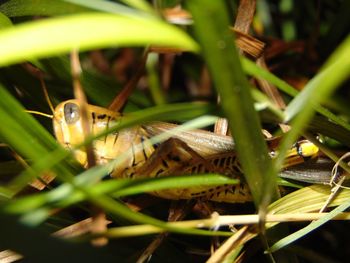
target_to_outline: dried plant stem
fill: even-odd
[[[238,225],[259,224],[259,214],[253,214],[251,215],[218,216],[209,219],[199,220],[195,220],[172,222],[167,223],[168,226],[186,228],[215,228],[219,226],[228,225]],[[159,233],[164,231],[163,229],[155,226],[149,225],[139,225],[135,226],[129,226],[123,227],[111,228],[106,232],[103,235],[113,238],[142,235],[147,234]],[[317,220],[328,213],[292,213],[290,214],[268,214],[267,213],[265,223],[287,222],[293,222],[310,221]],[[340,214],[333,218],[333,220],[350,220],[350,212],[345,212]]]

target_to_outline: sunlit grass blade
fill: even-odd
[[[319,185],[311,185],[298,190],[291,193],[287,195],[276,201],[269,206],[269,213],[277,214],[284,213],[302,213],[307,212],[318,211],[324,204],[328,198],[330,193],[331,188],[329,186]],[[345,202],[350,196],[350,190],[343,189],[339,194],[332,202],[329,206],[337,206]],[[304,204],[301,206],[300,204]]]
[[[280,240],[271,246],[270,251],[273,252],[283,248],[288,245],[303,237],[321,226],[331,220],[340,213],[344,211],[350,207],[350,199],[349,199],[344,203],[340,205],[332,211],[320,219],[314,221],[307,226]]]
[[[215,186],[227,184],[238,184],[240,180],[234,179],[230,179],[226,177],[222,176],[218,174],[207,174],[205,175],[177,176],[173,177],[169,177],[159,178],[151,180],[141,181],[137,186],[137,182],[133,185],[127,186],[113,194],[113,196],[117,197],[136,194],[162,190],[166,189],[181,188],[193,187],[200,186]]]
[[[329,188],[322,187],[311,187],[308,189],[302,189],[293,193],[294,197],[295,198],[291,198],[283,200],[279,200],[280,203],[275,203],[276,207],[271,206],[272,210],[275,210],[275,213],[301,212],[309,211],[318,210],[322,207],[328,198],[330,193]],[[284,247],[306,235],[324,224],[345,210],[350,207],[350,191],[347,189],[343,189],[340,193],[332,202],[330,206],[338,205],[336,208],[320,219],[314,221],[307,226],[288,236],[282,239],[277,242],[270,248],[271,252],[276,251]],[[307,190],[308,191],[307,200],[301,197],[304,193],[305,195]],[[319,193],[315,192],[310,192],[311,188],[321,191]],[[300,203],[301,202],[303,203],[303,207],[297,207],[296,202]],[[284,205],[280,204],[285,201]],[[310,202],[311,199],[314,202]]]
[[[97,184],[93,184],[92,176],[95,177],[91,170],[75,177],[73,182],[64,184],[48,192],[40,193],[26,197],[19,198],[3,206],[2,210],[12,214],[22,215],[22,222],[33,225],[37,225],[48,219],[51,213],[51,208],[64,208],[87,200],[87,196],[80,191],[75,190],[73,186],[88,188],[94,195],[109,195],[114,197],[118,197],[168,189],[194,187],[199,185],[204,186],[215,186],[227,184],[237,184],[239,180],[230,179],[224,176],[211,174],[205,175],[182,176],[159,178],[151,178],[136,180],[108,180]]]
[[[109,1],[91,0],[64,0],[64,2],[72,3],[81,6],[91,9],[105,12],[110,13],[117,13],[115,14],[121,13],[127,15],[132,15],[147,16],[151,19],[151,16],[154,12],[148,3],[142,0],[120,1],[124,2],[131,7],[136,9],[132,9],[124,5],[114,2]],[[139,12],[143,10],[145,12]]]
[[[325,64],[325,68],[320,71],[313,79],[311,79],[301,92],[291,101],[286,109],[286,116],[285,121],[288,122],[296,116],[296,114],[300,112],[300,109],[303,109],[303,116],[309,116],[305,113],[314,109],[315,105],[321,104],[342,82],[348,78],[350,71],[350,37],[348,37],[339,47]]]
[[[279,154],[276,159],[275,168],[278,169],[282,166],[284,155],[305,128],[307,124],[311,119],[315,111],[315,107],[321,104],[343,81],[347,79],[350,73],[350,62],[349,58],[350,50],[350,37],[348,37],[335,52],[334,56],[338,59],[332,65],[326,64],[328,66],[311,79],[301,92],[295,97],[287,107],[285,112],[286,116],[285,121],[290,121],[292,128],[283,139],[280,146]]]
[[[38,21],[24,23],[11,28],[0,31],[0,67],[30,59],[46,57],[68,52],[75,48],[84,51],[90,49],[108,47],[158,45],[182,48],[191,51],[198,51],[198,46],[194,41],[181,30],[166,23],[160,20],[148,19],[109,14],[97,13],[86,13],[75,15],[45,19]],[[26,42],[26,46],[21,44]]]
[[[330,186],[312,185],[293,192],[270,204],[268,211],[268,214],[297,214],[318,211],[324,204],[328,198],[330,193]],[[344,208],[349,206],[350,190],[344,188],[329,205],[329,207],[339,206],[335,210],[324,217],[311,224],[304,231],[303,229],[290,236],[285,239],[281,239],[269,252],[273,252],[277,250],[310,232],[322,224],[331,219],[344,210]],[[271,228],[280,223],[267,223],[265,228]],[[258,234],[250,233],[247,239],[251,239]]]
[[[148,12],[152,12],[154,10],[150,7],[149,3],[143,0],[122,0],[120,1],[128,5],[141,10]]]
[[[114,239],[118,238],[138,236],[164,232],[164,229],[150,225],[138,225],[136,226],[128,226],[111,228],[101,235]],[[213,228],[215,225],[215,218],[211,219],[197,220],[189,221],[168,222],[167,225],[187,229],[192,232],[192,228],[198,227],[199,228]],[[224,236],[228,237],[232,234],[230,232],[220,231],[207,231],[204,235],[213,236]],[[197,233],[192,233],[195,234]]]
[[[171,226],[164,222],[160,220],[156,219],[144,214],[137,212],[131,210],[123,204],[107,196],[90,195],[89,198],[92,202],[110,213],[116,216],[120,216],[133,222],[145,224],[149,224],[165,229],[163,230],[171,231],[177,233],[189,234],[208,235],[212,235],[214,234],[210,231],[195,229],[190,230]]]
[[[272,84],[282,91],[289,95],[293,97],[297,96],[299,92],[286,82],[275,75],[262,68],[255,64],[251,61],[246,58],[242,58],[242,64],[246,73],[255,77],[261,78],[267,80]],[[329,119],[345,128],[350,132],[350,124],[344,120],[320,105],[315,105],[316,110],[321,114]]]

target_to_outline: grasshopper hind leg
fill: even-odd
[[[201,156],[185,143],[177,138],[170,138],[159,146],[142,166],[133,169],[132,174],[132,178],[138,178],[183,175],[206,173],[219,173],[233,178],[242,179],[239,166],[237,164],[236,156],[231,153],[210,156],[205,158]],[[168,199],[191,199],[198,198],[204,200],[210,200],[220,202],[229,202],[233,203],[251,201],[251,195],[247,185],[243,182],[236,185],[208,186],[199,186],[188,188],[171,189],[151,192],[153,195]]]

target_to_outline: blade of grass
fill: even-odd
[[[137,9],[133,9],[115,2],[95,0],[65,0],[61,1],[43,0],[10,0],[0,6],[0,12],[2,12],[8,17],[31,16],[50,16],[65,15],[93,11],[95,10],[110,13],[121,14],[125,15],[146,16],[151,17],[153,11],[146,3],[143,7],[140,5],[130,5]],[[140,12],[139,10],[142,10],[146,12]]]
[[[157,68],[159,61],[159,55],[154,53],[149,53],[151,54],[148,54],[146,65],[146,69],[148,74],[148,84],[152,97],[153,100],[157,105],[166,103],[166,100],[163,89],[162,90],[161,85],[157,70]]]
[[[118,197],[168,189],[193,187],[198,185],[205,186],[231,184],[237,184],[238,180],[230,179],[220,175],[211,174],[205,175],[183,176],[170,177],[135,180],[112,180],[101,182],[95,185],[91,183],[91,177],[95,177],[90,170],[75,177],[73,183],[76,186],[87,188],[95,195],[103,195],[107,194],[113,197]],[[57,188],[45,193],[40,193],[20,198],[6,204],[2,208],[2,210],[12,214],[21,215],[21,221],[32,226],[41,224],[50,217],[52,208],[64,208],[70,206],[79,202],[86,201],[87,197],[81,192],[73,188],[71,184],[65,183]]]
[[[288,105],[285,111],[286,116],[285,121],[291,121],[292,128],[282,140],[279,149],[279,154],[275,160],[275,169],[282,167],[285,154],[305,128],[307,124],[311,119],[315,111],[315,106],[321,104],[343,81],[347,79],[350,73],[350,62],[349,58],[350,54],[350,37],[348,37],[339,47],[334,53],[331,58],[333,62],[335,57],[338,59],[331,65],[324,63],[328,66],[325,68],[313,78],[308,83],[304,88]]]
[[[19,191],[35,178],[40,175],[43,171],[47,171],[54,166],[56,171],[63,179],[67,175],[66,181],[74,176],[68,172],[69,168],[71,171],[73,167],[69,162],[63,162],[65,164],[56,166],[59,162],[44,162],[42,161],[48,158],[52,158],[51,150],[54,153],[65,156],[65,157],[69,155],[58,145],[53,137],[30,115],[25,112],[23,107],[0,85],[0,95],[2,99],[0,102],[0,116],[3,125],[0,126],[0,137],[15,151],[26,159],[33,163],[40,163],[40,168],[38,173],[35,169],[29,168],[14,179],[7,185],[9,191],[12,191],[12,195],[16,194]],[[20,176],[24,174],[27,176]]]
[[[67,2],[79,5],[90,9],[97,10],[109,13],[111,13],[129,15],[143,16],[147,16],[151,19],[151,15],[155,13],[154,12],[152,8],[150,8],[149,4],[141,0],[142,1],[136,0],[138,1],[132,0],[134,1],[121,1],[124,2],[130,6],[135,8],[136,9],[132,9],[124,5],[115,2],[96,0],[64,0],[64,2]],[[143,11],[145,12],[140,12],[139,10]],[[152,17],[155,18],[157,17]]]
[[[30,16],[40,16],[63,15],[67,15],[67,14],[91,11],[91,9],[87,8],[78,5],[67,3],[62,2],[64,1],[40,0],[11,0],[0,5],[0,12],[4,13],[7,17]]]
[[[311,79],[301,92],[291,101],[286,109],[285,113],[286,113],[285,121],[288,122],[292,119],[299,113],[301,108],[303,109],[303,115],[308,115],[304,112],[308,112],[327,98],[342,82],[348,78],[350,71],[350,37],[348,37],[338,48],[332,55],[321,70],[315,77]]]
[[[146,11],[146,12],[153,11],[153,10],[150,6],[148,2],[141,0],[123,0],[120,2],[122,2],[128,5],[138,9]]]
[[[13,25],[10,19],[0,11],[0,29],[1,29],[12,26]]]
[[[7,29],[0,31],[0,66],[8,65],[30,59],[52,56],[70,51],[77,48],[82,51],[95,48],[124,46],[161,45],[165,46],[178,47],[191,51],[197,51],[198,47],[196,43],[183,32],[177,28],[158,20],[121,16],[111,14],[93,13],[80,14],[56,18],[50,18],[32,22],[23,23]]]
[[[194,26],[195,32],[203,50],[203,54],[208,64],[216,88],[220,94],[222,107],[229,121],[231,130],[235,139],[236,147],[241,164],[246,178],[254,198],[255,205],[258,206],[263,198],[273,197],[277,198],[275,174],[268,174],[271,163],[267,152],[267,148],[261,132],[261,126],[253,104],[250,88],[241,66],[237,51],[234,46],[234,37],[229,30],[229,21],[223,1],[205,1],[194,0],[186,2],[192,14],[195,22]]]
[[[169,226],[164,222],[141,213],[132,211],[127,207],[119,202],[113,199],[108,196],[98,194],[93,191],[91,186],[81,185],[76,184],[73,179],[70,183],[75,189],[82,192],[86,197],[89,201],[115,216],[124,218],[133,222],[144,224],[148,224],[156,226],[168,231],[172,231],[178,233],[188,234],[207,235],[216,235],[211,231],[209,231],[194,229],[189,230],[171,226]],[[47,216],[50,211],[44,208],[39,208],[38,213],[34,213],[30,216],[26,217],[26,215],[22,216],[22,220],[37,220]],[[0,209],[0,213],[7,213],[11,211],[7,210],[8,206],[4,205]],[[37,202],[41,203],[46,200],[38,198],[38,199],[33,200]],[[26,205],[26,202],[21,204],[22,207]],[[37,204],[34,201],[34,205]]]
[[[207,174],[203,175],[179,176],[172,177],[156,178],[160,180],[154,180],[141,181],[138,185],[134,185],[128,186],[120,190],[113,194],[113,196],[118,197],[129,195],[137,194],[147,192],[157,191],[166,189],[194,187],[197,186],[224,185],[225,184],[238,184],[240,180],[234,179],[230,179],[226,177],[222,176],[218,174]]]
[[[300,220],[300,215],[305,213],[306,218],[303,219],[307,221],[311,219],[306,214],[319,209],[328,197],[328,187],[315,185],[315,186],[306,187],[282,198],[270,205],[270,215],[288,215],[287,218],[291,221],[294,219]],[[217,218],[213,217],[209,219],[196,220],[190,221],[181,221],[167,224],[172,225],[180,225],[184,227],[192,227],[196,226],[201,227],[211,227],[232,224],[242,224],[247,219],[234,220],[235,216],[221,216]],[[159,228],[147,225],[139,225],[137,226],[130,226],[113,228],[105,234],[112,238],[118,238],[122,237],[147,234],[161,232]],[[335,206],[344,203],[344,200],[348,200],[350,195],[350,191],[345,189],[331,204],[331,206]],[[267,227],[270,228],[280,223],[279,220],[267,224]],[[249,215],[248,217],[255,216],[254,222],[258,221],[255,215]],[[305,203],[305,206],[300,206],[300,203]],[[245,218],[245,215],[241,216]],[[144,229],[145,233],[142,233]],[[251,233],[255,236],[256,234]]]
[[[47,149],[53,149],[57,148],[57,144],[52,136],[30,115],[24,112],[24,108],[0,85],[0,96],[2,99],[0,102],[0,116],[3,124],[0,127],[0,135],[2,139],[22,155],[28,159],[37,160],[47,153]]]
[[[336,216],[350,207],[350,199],[348,198],[346,202],[340,205],[326,215],[322,217],[322,218],[312,222],[308,226],[303,228],[292,234],[280,240],[273,245],[270,249],[271,252],[274,252],[286,246],[308,234],[312,231],[318,228],[329,221]]]
[[[244,70],[246,73],[255,77],[259,77],[268,81],[273,84],[279,89],[289,95],[293,97],[297,96],[299,92],[287,83],[273,74],[262,68],[257,65],[251,61],[245,58],[242,58],[242,63]],[[327,109],[319,105],[315,105],[317,112],[348,130],[350,132],[350,124],[334,114]]]
[[[320,209],[324,204],[324,202],[328,199],[330,188],[326,186],[316,185],[312,185],[293,192],[276,201],[269,206],[269,214],[295,214],[306,213],[316,211]],[[330,207],[332,207],[344,204],[344,202],[349,206],[350,190],[344,188],[335,199],[330,203]],[[270,228],[280,223],[267,223],[265,228]],[[246,238],[249,240],[255,237],[258,234],[250,233]],[[334,214],[328,215],[327,213],[326,217],[332,217],[337,216]],[[284,245],[280,243],[279,245]],[[339,211],[336,212],[339,214]],[[300,204],[304,204],[301,206]]]

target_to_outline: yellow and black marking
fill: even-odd
[[[300,164],[309,160],[310,159],[315,158],[317,157],[319,152],[319,148],[314,144],[307,140],[302,140],[297,142],[296,142],[292,148],[288,151],[285,163],[284,168]]]

